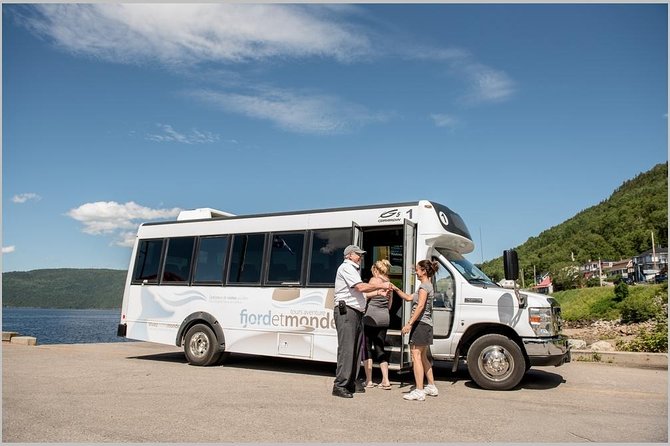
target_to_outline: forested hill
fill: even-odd
[[[24,272],[10,272],[2,274],[2,305],[8,307],[72,308],[121,308],[123,293],[127,271],[123,270],[99,269],[42,269]]]
[[[668,247],[668,162],[658,165],[630,180],[625,181],[609,198],[594,206],[580,212],[572,218],[533,237],[517,248],[520,266],[524,271],[525,278],[532,281],[533,265],[538,273],[557,271],[568,265],[581,264],[598,259],[614,261],[633,257],[652,248],[651,232],[653,231],[655,245]],[[497,279],[504,277],[502,257],[483,263],[482,269],[488,274]]]

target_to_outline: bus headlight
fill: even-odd
[[[552,311],[551,307],[531,307],[529,310],[529,322],[533,330],[537,336],[553,336],[557,334],[555,331],[555,325],[552,319]]]

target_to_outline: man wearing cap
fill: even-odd
[[[338,268],[335,280],[335,299],[334,317],[338,339],[337,361],[336,374],[332,394],[339,397],[352,398],[354,393],[366,391],[362,385],[356,381],[360,367],[360,349],[362,341],[362,321],[366,304],[366,299],[386,293],[391,287],[390,281],[374,285],[362,281],[360,273],[360,264],[365,251],[355,245],[348,245],[344,251],[344,261]]]

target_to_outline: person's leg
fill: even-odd
[[[382,373],[382,378],[381,385],[385,387],[390,386],[389,376],[389,372],[388,355],[385,350],[385,341],[387,332],[387,328],[381,327],[377,329],[375,340],[375,350],[376,354],[375,359],[380,364],[380,368]]]
[[[433,366],[431,359],[428,358],[429,347],[427,346],[423,349],[422,360],[423,367],[428,384],[434,385],[434,379],[432,366]]]
[[[380,367],[382,374],[382,378],[381,385],[384,387],[388,387],[390,386],[389,373],[389,366],[388,362],[385,361],[380,363]]]
[[[370,386],[373,384],[372,379],[373,354],[372,350],[373,340],[374,333],[372,332],[371,327],[364,325],[364,335],[366,350],[366,358],[364,362],[365,377],[365,385]]]
[[[421,359],[422,355],[422,348],[426,347],[411,345],[411,354],[413,362],[413,371],[416,385],[416,389],[423,390],[423,385],[424,371],[423,364]]]
[[[346,314],[340,314],[336,307],[334,316],[338,340],[336,374],[334,382],[334,386],[341,388],[345,388],[353,387],[352,375],[352,371],[354,367],[354,357],[355,343],[360,340],[356,336],[355,319],[353,315],[354,311],[348,308]],[[356,351],[356,358],[358,356]]]
[[[413,363],[413,370],[416,383],[415,389],[403,396],[404,400],[424,401],[426,393],[425,393],[423,385],[423,377],[424,373],[423,366],[421,359],[423,346],[416,346],[411,343],[411,352]]]
[[[348,389],[352,393],[356,391],[356,381],[359,375],[361,367],[361,363],[363,338],[363,328],[362,319],[363,313],[353,310],[349,308],[346,314],[350,315],[350,321],[353,326],[352,331],[354,342],[354,348],[353,355],[351,359],[352,365],[351,373],[348,385]]]

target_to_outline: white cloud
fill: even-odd
[[[175,142],[187,144],[198,144],[211,143],[219,141],[219,136],[210,132],[202,132],[195,129],[186,134],[178,132],[170,125],[160,123],[156,125],[162,130],[162,133],[156,134],[147,134],[146,139],[157,142]]]
[[[2,254],[7,254],[15,252],[15,246],[3,246],[2,249]]]
[[[370,112],[363,107],[329,95],[299,93],[285,89],[259,89],[249,94],[250,87],[260,83],[254,78],[265,71],[250,62],[289,61],[296,59],[321,58],[347,63],[385,57],[434,62],[433,70],[443,67],[453,73],[467,87],[457,86],[462,91],[461,102],[472,105],[504,101],[514,94],[515,84],[507,73],[482,64],[466,50],[452,47],[436,48],[416,45],[388,26],[357,26],[356,22],[380,22],[372,15],[355,5],[199,3],[112,4],[34,4],[37,13],[23,18],[30,29],[67,51],[117,63],[147,64],[155,63],[188,77],[217,85],[226,92],[203,90],[192,95],[214,103],[226,111],[273,122],[277,127],[289,131],[314,134],[330,134],[345,133],[363,125],[386,120],[388,116]],[[179,132],[166,125],[161,133],[147,135],[150,140],[190,143],[208,142],[208,138],[217,135]]]
[[[93,235],[114,235],[114,243],[121,246],[132,246],[132,242],[139,224],[143,222],[175,218],[182,209],[177,208],[167,209],[153,209],[141,206],[132,201],[122,204],[113,202],[96,202],[84,204],[67,212],[67,215],[83,224],[82,232]]]
[[[44,4],[36,6],[40,16],[26,18],[27,25],[37,32],[54,40],[56,44],[70,51],[122,63],[143,63],[156,60],[167,65],[178,65],[205,62],[241,62],[278,57],[331,57],[345,62],[368,53],[370,44],[367,36],[355,28],[337,20],[337,8],[294,5],[252,4],[155,4]]]
[[[397,50],[407,58],[427,61],[442,62],[447,64],[449,70],[457,77],[466,82],[467,86],[465,93],[461,96],[461,100],[467,103],[475,104],[504,101],[514,94],[516,87],[515,83],[509,75],[501,70],[495,69],[477,61],[475,57],[469,51],[459,48],[438,48],[405,46]]]
[[[505,72],[491,68],[480,63],[466,64],[463,68],[469,79],[471,89],[465,97],[468,101],[475,103],[488,102],[497,102],[502,101],[510,97],[515,92],[515,84]]]
[[[12,202],[20,204],[24,203],[31,200],[36,201],[42,200],[40,195],[33,193],[24,193],[22,194],[18,194],[13,196],[12,198]]]
[[[446,114],[431,114],[430,117],[434,123],[438,127],[445,127],[452,130],[458,125],[459,121],[454,117],[450,115]]]
[[[359,105],[346,102],[334,97],[325,95],[303,94],[288,90],[265,88],[244,94],[203,90],[191,92],[191,96],[214,105],[224,110],[245,115],[253,118],[269,120],[282,129],[299,133],[318,134],[335,134],[346,133],[359,126],[373,122],[385,121],[388,117],[381,113],[373,113]]]

